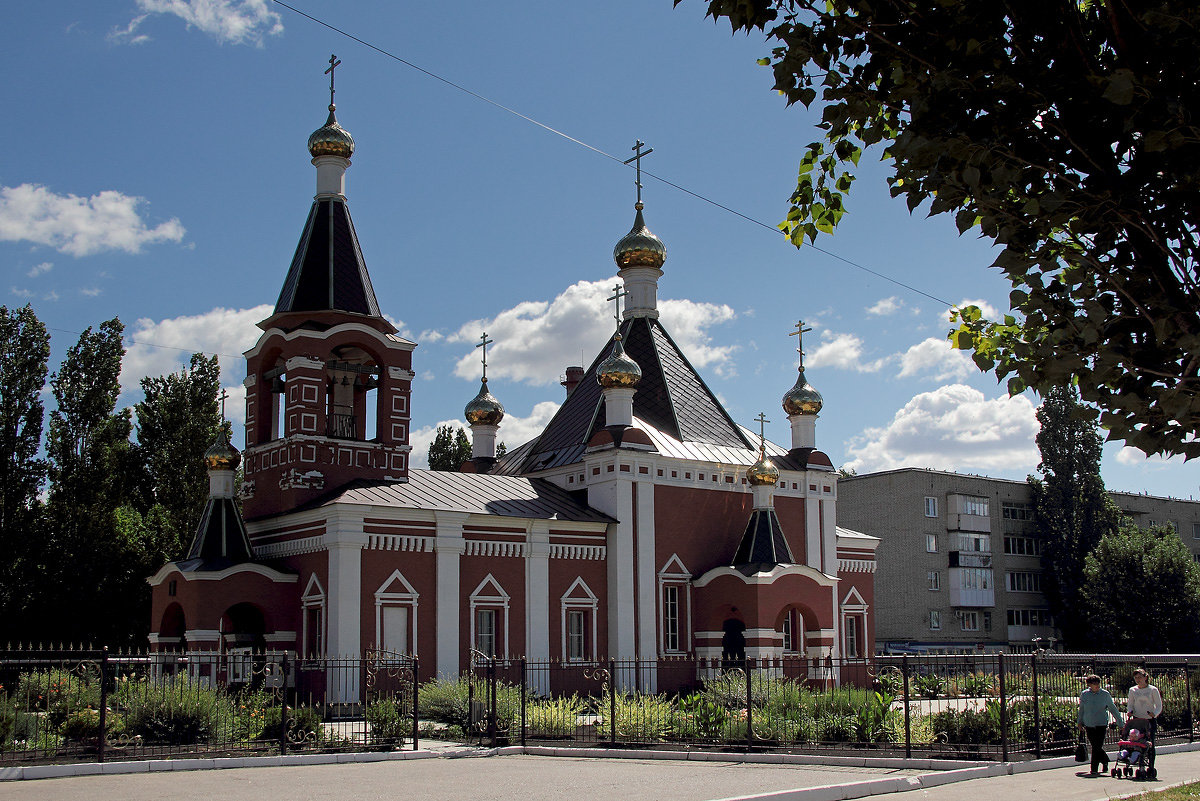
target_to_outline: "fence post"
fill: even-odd
[[[1183,664],[1183,668],[1185,683],[1185,689],[1187,709],[1188,731],[1188,743],[1194,742],[1194,730],[1195,730],[1193,709],[1192,708],[1192,697],[1189,672],[1188,671],[1188,661],[1185,657]]]
[[[419,730],[419,664],[417,656],[412,656],[412,705],[413,727],[413,745],[412,750],[418,750]]]
[[[751,659],[746,657],[743,664],[746,681],[746,745],[747,751],[752,750],[752,686]]]
[[[285,650],[282,655],[281,664],[282,681],[280,697],[281,699],[281,722],[279,746],[281,755],[286,755],[287,751],[288,713],[288,701],[287,688],[288,664],[287,653]]]
[[[998,661],[1000,705],[1001,751],[1002,761],[1007,762],[1009,741],[1007,707],[1006,676],[1004,652],[997,653]]]
[[[609,693],[610,715],[610,744],[615,745],[617,741],[616,698],[616,670],[615,659],[610,658],[609,663]]]
[[[105,759],[107,714],[107,686],[108,664],[108,649],[106,645],[101,651],[100,670],[99,730],[97,746],[98,762],[103,763]]]
[[[905,744],[905,758],[910,760],[912,756],[911,739],[910,694],[908,654],[903,654],[901,667],[903,682],[903,701]]]
[[[487,672],[489,713],[488,714],[488,732],[491,748],[497,747],[498,736],[497,731],[497,682],[496,661],[493,657],[489,659]]]
[[[521,696],[520,725],[521,725],[520,736],[520,740],[522,747],[526,746],[526,738],[527,722],[526,718],[527,696],[527,661],[526,657],[521,657],[520,664]]]
[[[1031,656],[1031,690],[1033,698],[1034,733],[1034,752],[1035,758],[1041,758],[1041,749],[1042,737],[1040,717],[1040,704],[1038,682],[1038,668],[1036,650]]]

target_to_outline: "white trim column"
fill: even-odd
[[[549,638],[550,634],[549,543],[549,523],[545,521],[532,521],[527,532],[525,560],[525,655],[532,660],[548,660],[550,656]]]
[[[821,533],[824,551],[823,572],[831,576],[837,576],[838,572],[837,546],[836,539],[836,503],[833,498],[823,497],[820,502],[821,512]]]
[[[809,489],[809,477],[806,473],[805,478],[806,483],[805,510],[805,538],[806,548],[805,563],[809,566],[823,571],[821,548],[822,537],[820,511],[819,482],[816,491]]]
[[[339,505],[332,508],[327,519],[323,544],[328,551],[327,626],[327,654],[336,657],[358,657],[362,655],[361,632],[361,556],[367,540],[364,530],[364,519],[368,506]],[[361,699],[358,674],[352,671],[330,671],[327,677],[331,700],[336,704],[355,704]]]
[[[434,541],[436,580],[435,619],[436,643],[436,667],[439,678],[454,679],[459,675],[461,647],[460,620],[461,591],[460,584],[460,559],[466,548],[462,530],[469,515],[464,513],[442,512],[435,512],[436,534]]]
[[[634,511],[637,522],[636,582],[637,604],[637,655],[640,660],[655,660],[657,656],[657,585],[654,503],[654,483],[648,479],[636,481],[636,507]],[[656,670],[648,666],[641,677],[641,686],[646,692],[657,693]]]

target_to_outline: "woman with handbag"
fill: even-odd
[[[1086,677],[1087,688],[1081,693],[1078,715],[1079,730],[1085,734],[1091,745],[1091,770],[1089,774],[1079,774],[1091,777],[1099,776],[1100,770],[1108,771],[1109,758],[1103,748],[1106,729],[1110,726],[1115,727],[1121,722],[1121,714],[1109,692],[1100,688],[1101,680],[1098,675],[1092,674]]]

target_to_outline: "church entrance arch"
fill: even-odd
[[[254,604],[243,602],[230,607],[221,618],[222,644],[226,657],[227,681],[232,684],[242,684],[250,682],[254,674],[254,655],[263,653],[265,649],[265,636],[266,630],[265,617],[261,609]]]
[[[727,662],[744,662],[746,658],[746,640],[745,636],[746,626],[745,622],[737,618],[729,617],[722,623],[722,658]]]
[[[176,601],[167,606],[163,613],[158,630],[158,641],[162,650],[169,650],[186,651],[186,617],[181,605]]]

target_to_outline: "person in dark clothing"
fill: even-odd
[[[1091,746],[1091,771],[1089,776],[1098,776],[1100,770],[1108,771],[1109,759],[1104,749],[1104,742],[1106,730],[1110,725],[1115,728],[1121,722],[1121,714],[1113,700],[1111,694],[1101,688],[1101,678],[1093,673],[1086,678],[1087,688],[1081,693],[1078,717],[1079,726],[1086,734]],[[1110,714],[1112,718],[1111,724],[1109,720]]]

